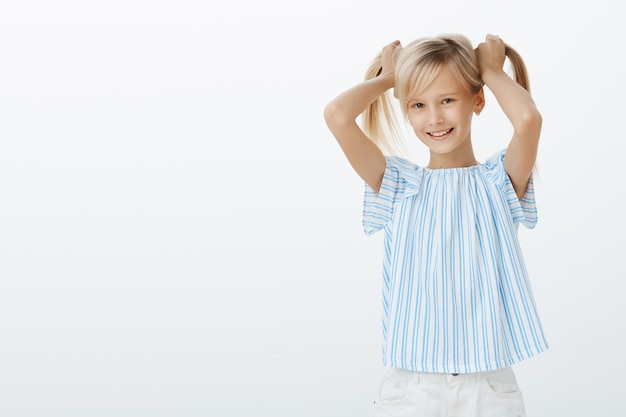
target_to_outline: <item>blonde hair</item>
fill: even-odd
[[[447,34],[435,37],[421,38],[409,43],[400,51],[395,68],[395,77],[394,96],[398,99],[402,114],[406,118],[407,105],[409,98],[424,91],[432,82],[442,67],[447,65],[463,87],[471,94],[479,93],[484,84],[480,77],[480,72],[474,48],[467,37],[457,34]],[[399,155],[407,155],[407,146],[400,134],[400,129],[395,116],[390,90],[373,102],[362,115],[362,127],[365,132],[384,153]],[[505,54],[509,61],[516,81],[526,90],[530,91],[526,67],[521,57],[513,48],[505,44]],[[379,75],[382,69],[382,60],[380,52],[372,62],[366,72],[365,79],[372,79]]]

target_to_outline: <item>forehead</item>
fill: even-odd
[[[418,97],[425,96],[435,95],[458,94],[466,93],[466,90],[449,67],[448,65],[443,65],[439,69],[430,83],[421,89],[421,91],[417,91],[413,94]]]

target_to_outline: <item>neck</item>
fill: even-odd
[[[473,166],[478,164],[478,161],[476,160],[470,140],[468,139],[462,144],[451,152],[443,154],[430,151],[430,159],[427,168],[432,169],[459,168]]]

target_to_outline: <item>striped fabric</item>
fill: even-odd
[[[387,166],[379,194],[366,185],[363,212],[363,227],[367,236],[384,229],[383,292],[383,365],[424,372],[461,373],[486,371],[505,367],[539,353],[548,347],[537,312],[534,299],[517,236],[519,223],[533,229],[537,221],[532,177],[525,196],[519,201],[502,163],[506,150],[502,150],[482,164],[466,168],[432,169],[422,168],[400,157],[387,157]]]

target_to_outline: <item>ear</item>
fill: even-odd
[[[482,111],[484,109],[485,103],[484,87],[479,90],[479,91],[475,96],[475,105],[473,110],[476,115],[479,115]]]

